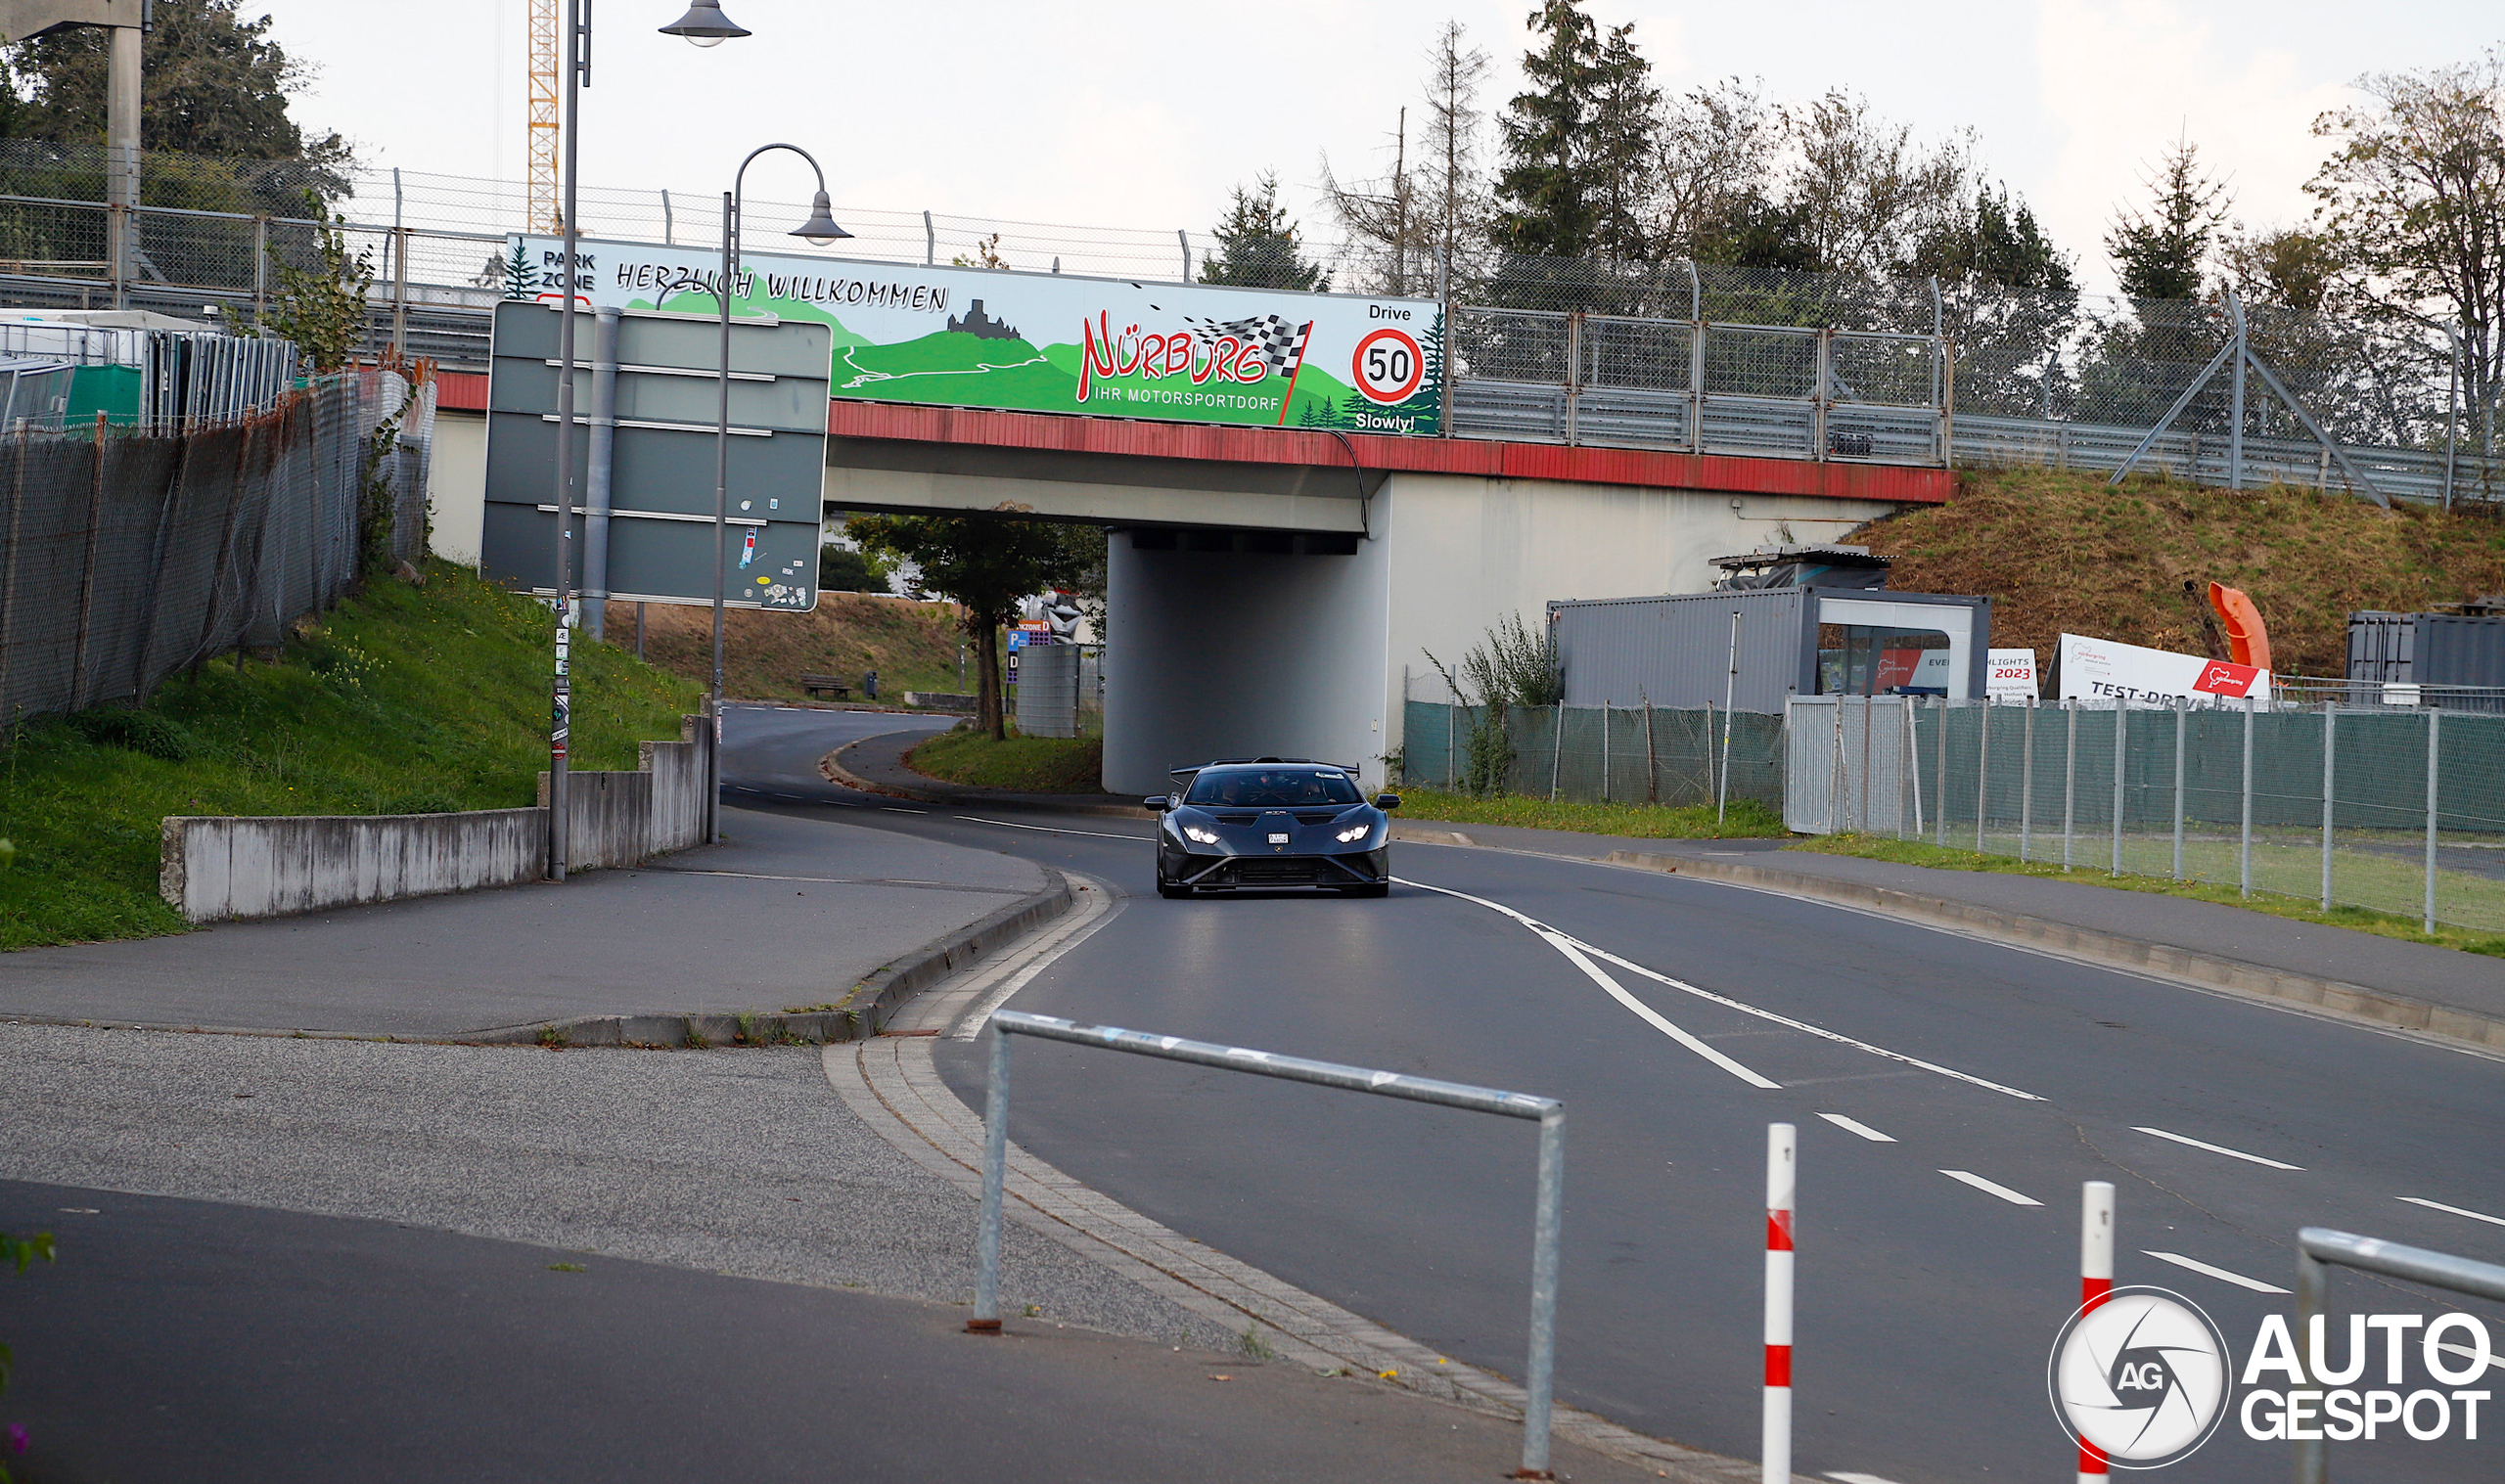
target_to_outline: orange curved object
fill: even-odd
[[[2245,592],[2212,581],[2208,588],[2209,601],[2224,625],[2230,649],[2230,658],[2236,663],[2266,671],[2271,669],[2271,653],[2266,629],[2257,607]]]

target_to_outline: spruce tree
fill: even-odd
[[[1219,249],[1205,258],[1199,280],[1206,284],[1323,292],[1329,292],[1329,277],[1321,265],[1301,257],[1296,225],[1278,199],[1278,181],[1274,171],[1264,171],[1250,190],[1237,186],[1227,216],[1211,230]]]

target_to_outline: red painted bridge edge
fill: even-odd
[[[1791,495],[1907,504],[1943,504],[1951,494],[1954,474],[1946,470],[1618,449],[1477,439],[1346,434],[1346,445],[1332,434],[1310,430],[1221,426],[838,400],[830,403],[830,436],[1089,454],[1252,464],[1347,467],[1351,448],[1365,469],[1752,494]],[[485,411],[486,377],[476,373],[441,373],[437,406],[449,410]]]

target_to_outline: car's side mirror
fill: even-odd
[[[1171,807],[1171,795],[1150,795],[1143,799],[1143,806],[1152,812],[1162,813]]]
[[[1386,792],[1378,795],[1375,802],[1377,808],[1388,811],[1399,809],[1402,801],[1397,794]]]

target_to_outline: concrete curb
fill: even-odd
[[[1071,909],[1074,896],[1066,877],[1045,866],[1046,886],[872,972],[836,1003],[821,1009],[776,1012],[712,1012],[577,1016],[440,1037],[397,1037],[401,1040],[438,1040],[458,1044],[502,1045],[685,1047],[849,1042],[874,1037],[896,1007],[927,986],[959,971]]]

